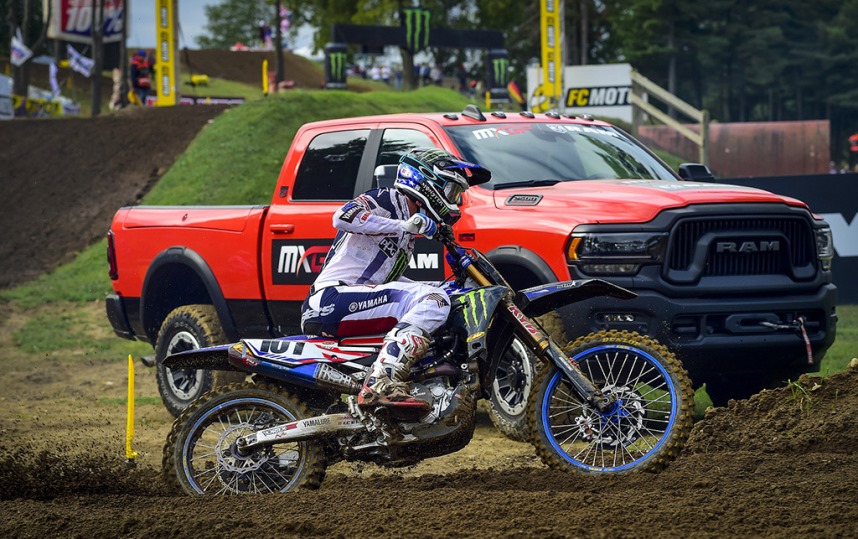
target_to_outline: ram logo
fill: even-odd
[[[780,251],[780,243],[778,240],[766,241],[762,240],[760,241],[744,241],[740,243],[736,242],[716,242],[716,253],[741,253],[776,252]]]

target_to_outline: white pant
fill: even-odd
[[[302,326],[304,333],[325,334],[336,337],[383,334],[388,332],[397,322],[412,325],[430,334],[444,324],[450,312],[450,302],[445,290],[424,283],[401,281],[378,285],[344,285],[327,287],[317,291],[308,297],[302,309]]]

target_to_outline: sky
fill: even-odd
[[[129,21],[128,46],[132,48],[140,47],[145,48],[154,48],[156,44],[156,27],[155,23],[156,11],[156,4],[154,0],[128,0],[129,8]],[[178,0],[178,15],[181,32],[179,39],[179,47],[194,49],[199,48],[195,38],[205,33],[206,18],[204,6],[220,3],[217,0]],[[310,57],[313,34],[312,29],[300,28],[293,48],[296,53]]]

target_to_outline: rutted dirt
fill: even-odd
[[[281,495],[200,499],[169,493],[160,480],[160,451],[172,417],[152,397],[157,395],[152,372],[138,369],[135,449],[141,453],[135,469],[124,464],[124,406],[120,400],[126,389],[125,364],[93,356],[89,361],[67,360],[52,356],[37,364],[17,360],[2,378],[0,435],[0,534],[4,537],[344,537],[366,536],[385,537],[684,537],[785,536],[854,537],[858,526],[858,455],[855,451],[858,398],[858,367],[825,380],[803,376],[797,395],[788,388],[766,392],[708,413],[696,426],[685,452],[662,473],[612,478],[593,478],[555,472],[541,465],[529,444],[507,441],[482,417],[473,443],[460,452],[399,471],[343,463],[332,466],[320,490]],[[0,345],[7,345],[9,331],[3,330]],[[6,325],[11,331],[17,324],[14,314]]]
[[[684,453],[662,473],[613,478],[592,478],[554,472],[541,465],[529,444],[507,441],[482,417],[473,443],[460,452],[399,471],[348,464],[333,465],[320,490],[268,497],[193,498],[167,493],[160,479],[160,453],[172,419],[158,400],[153,373],[137,365],[136,469],[124,463],[126,363],[97,350],[26,354],[13,344],[13,336],[34,313],[18,312],[4,304],[0,324],[3,375],[0,379],[0,537],[305,537],[689,537],[773,536],[854,537],[858,534],[858,367],[825,380],[805,376],[793,387],[770,391],[710,412],[698,423]],[[140,111],[93,120],[0,123],[0,169],[4,207],[1,219],[0,275],[6,284],[49,269],[105,232],[116,207],[136,202],[216,109],[185,107],[160,111]],[[103,320],[103,304],[94,302],[83,310],[83,321]],[[154,115],[177,134],[158,137],[150,131]],[[103,336],[111,332],[105,323],[91,325]],[[95,159],[90,149],[100,147],[102,156]]]

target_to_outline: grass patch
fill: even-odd
[[[32,309],[46,303],[65,302],[84,302],[104,298],[111,290],[110,280],[107,274],[106,239],[93,244],[77,255],[75,260],[20,286],[7,290],[0,291],[0,298],[15,301],[18,306],[25,309]]]
[[[63,302],[47,305],[36,310],[17,331],[12,334],[12,341],[18,349],[28,354],[41,355],[60,353],[66,358],[86,352],[86,360],[91,362],[93,353],[100,358],[125,358],[129,353],[136,357],[152,353],[151,345],[138,341],[130,341],[118,338],[111,330],[105,316],[102,303],[98,301],[84,304]]]
[[[858,305],[839,305],[837,309],[838,316],[837,335],[834,343],[820,363],[820,375],[826,376],[844,371],[848,366],[852,358],[858,357]]]
[[[209,83],[204,86],[194,87],[188,84],[189,76],[184,76],[185,81],[183,81],[181,89],[181,95],[191,97],[201,96],[206,97],[228,97],[243,98],[248,101],[262,99],[264,95],[260,84],[256,86],[234,81],[227,80],[214,77],[209,77]]]
[[[341,91],[311,91],[297,90],[274,95],[264,100],[253,101],[227,111],[201,132],[186,151],[144,199],[144,205],[268,204],[272,198],[273,188],[292,140],[299,127],[308,122],[329,119],[391,113],[461,110],[468,101],[456,92],[445,89],[428,87],[412,92],[372,92],[363,94]]]

